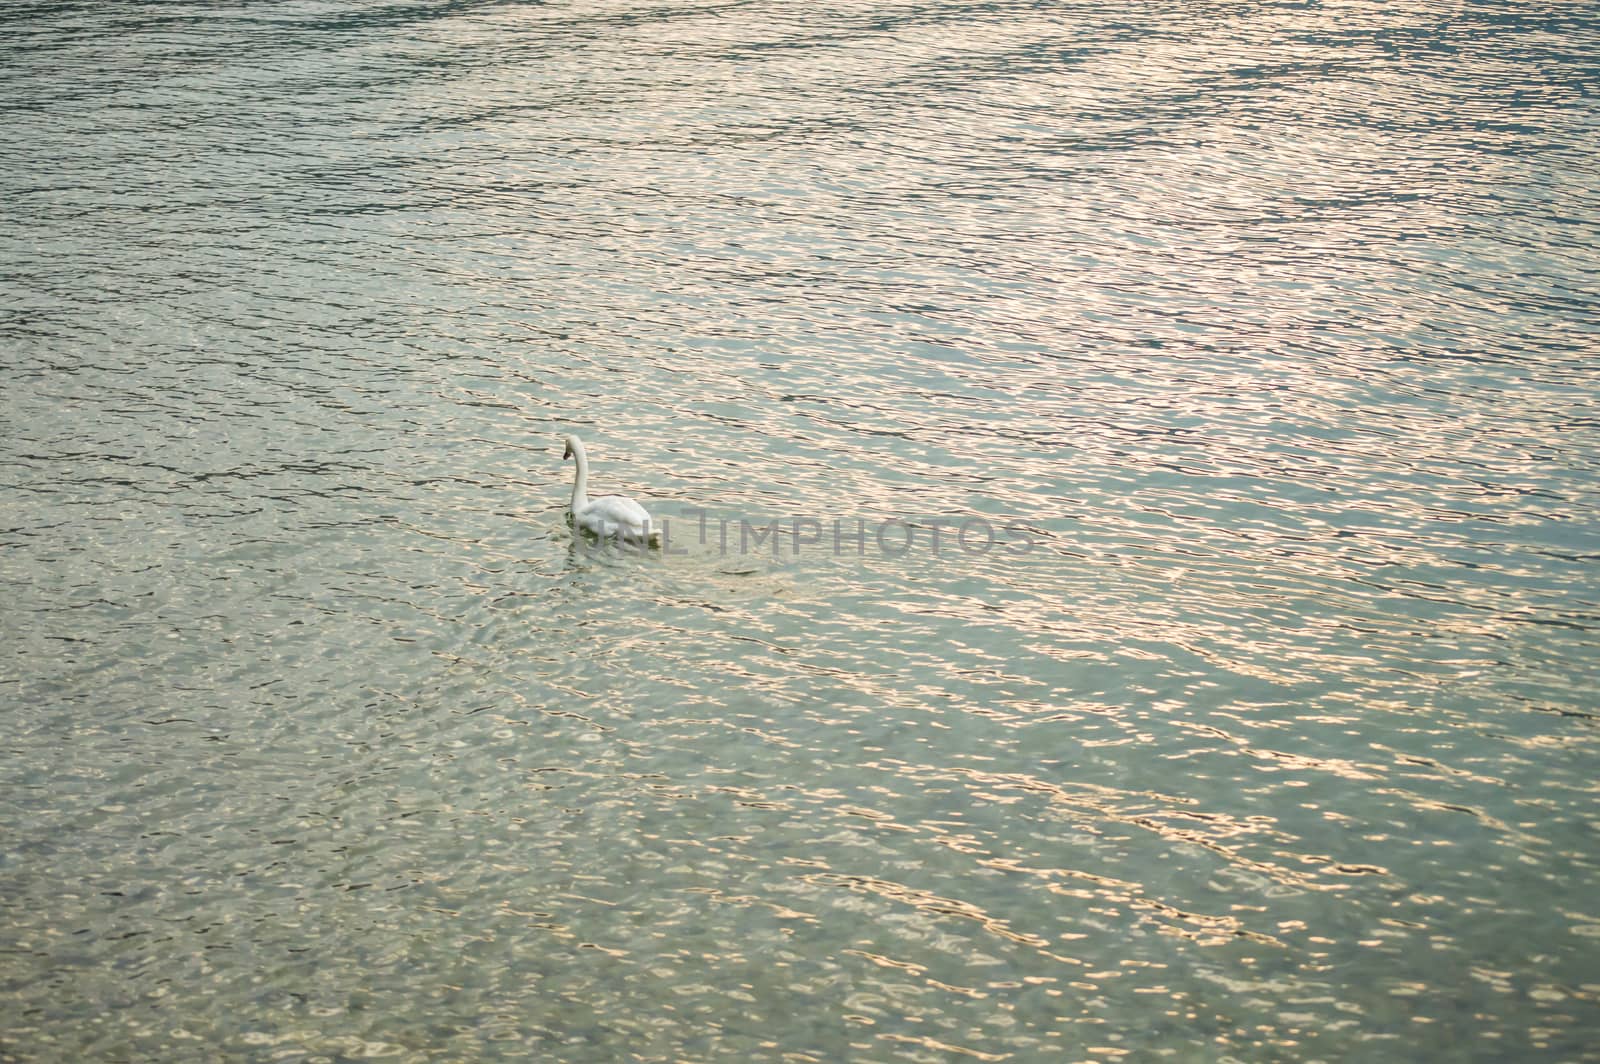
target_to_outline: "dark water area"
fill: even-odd
[[[619,3],[5,3],[0,16],[0,1061],[1133,1061],[1600,1061],[1596,744],[1600,683],[1600,15],[1591,3]],[[671,548],[641,555],[573,541],[565,433],[587,441],[596,490],[631,493],[672,529]]]

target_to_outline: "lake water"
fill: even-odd
[[[8,1061],[1329,1061],[1600,1060],[1600,569],[1600,12],[1583,2],[1065,3],[861,2],[293,3],[10,3],[0,10],[0,422],[0,810],[0,1059]],[[633,493],[669,524],[668,549],[641,555],[572,541],[565,432],[587,440],[596,489]]]

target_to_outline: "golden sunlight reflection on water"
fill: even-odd
[[[1585,119],[1597,22],[1582,4],[972,5],[431,4],[350,12],[297,1],[236,11],[32,10],[0,16],[11,130],[0,179],[6,361],[0,573],[8,638],[2,1039],[20,1059],[776,1060],[1585,1059],[1594,1040],[1592,784],[1596,627],[1595,124]],[[573,541],[560,437],[586,438],[598,490],[633,493],[671,526],[670,549],[641,555]]]

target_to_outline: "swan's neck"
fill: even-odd
[[[587,487],[588,469],[586,455],[581,443],[575,441],[573,447],[573,455],[575,462],[575,476],[571,504],[571,511],[575,514],[580,510],[587,506]]]

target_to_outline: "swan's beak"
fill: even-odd
[[[572,456],[572,451],[570,443],[564,447],[563,461],[564,460]]]

